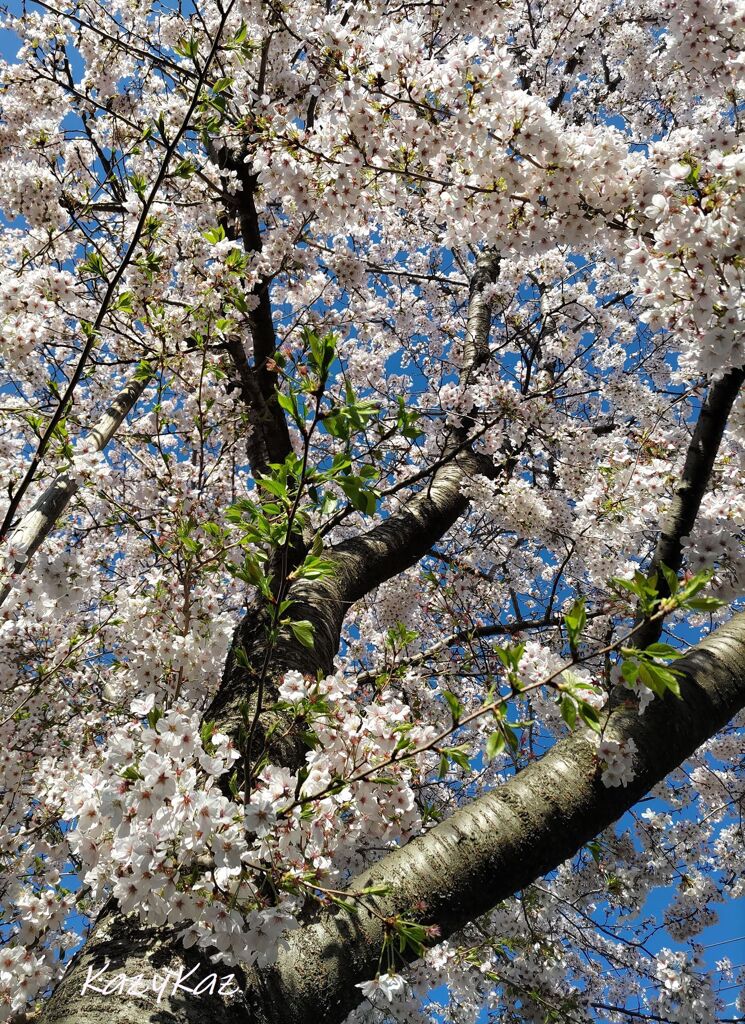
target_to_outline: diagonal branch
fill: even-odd
[[[745,707],[745,614],[739,614],[678,661],[682,700],[671,695],[655,701],[641,717],[635,707],[619,706],[610,714],[604,735],[636,742],[635,779],[625,788],[606,788],[602,783],[593,740],[585,731],[574,733],[504,785],[458,810],[454,815],[356,878],[349,889],[358,892],[373,884],[386,886],[386,894],[374,898],[375,915],[362,909],[354,917],[342,911],[327,915],[292,935],[275,968],[262,977],[263,1024],[301,1024],[319,1018],[331,1024],[342,1020],[361,999],[354,985],[375,975],[386,936],[386,921],[398,916],[437,925],[445,938],[572,856],[580,847],[612,823]]]
[[[341,598],[346,608],[383,582],[414,564],[447,532],[468,508],[469,499],[462,494],[462,485],[476,474],[494,477],[496,473],[492,458],[474,452],[467,440],[472,434],[476,423],[468,416],[449,436],[444,454],[426,486],[399,510],[363,535],[346,540],[331,550],[343,582]],[[466,387],[489,358],[489,338],[492,302],[485,288],[496,281],[499,270],[499,256],[489,250],[479,255],[470,285],[467,320],[463,349],[462,383]]]
[[[14,558],[13,574],[17,575],[23,572],[39,547],[53,529],[56,522],[80,486],[76,478],[65,471],[57,475],[42,493],[10,537],[9,546]],[[120,392],[100,419],[91,429],[87,438],[98,452],[102,452],[112,439],[122,422],[134,407],[152,379],[150,375],[138,374],[133,377],[124,389]],[[6,583],[0,590],[0,607],[5,601],[13,587]]]

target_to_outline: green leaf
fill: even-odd
[[[148,724],[151,729],[155,729],[158,721],[163,717],[163,711],[155,705],[147,715]]]
[[[577,600],[569,611],[564,616],[564,622],[571,646],[576,646],[587,621],[585,597]]]
[[[447,748],[446,752],[451,761],[457,764],[465,771],[471,771],[471,765],[468,757],[465,751],[459,747]]]
[[[634,660],[625,660],[621,666],[621,672],[622,676],[630,686],[635,684],[639,674],[639,664]]]
[[[675,595],[679,588],[680,582],[676,573],[665,565],[661,563],[660,569],[667,583],[671,595]]]
[[[293,393],[286,395],[278,389],[276,393],[278,403],[293,419],[298,427],[302,430],[304,427],[304,420],[299,409],[296,397]]]
[[[586,844],[586,848],[590,853],[596,864],[599,864],[601,859],[601,845],[595,840],[594,840]]]
[[[645,656],[657,657],[662,658],[675,659],[683,657],[683,652],[666,643],[661,642],[657,642],[647,646],[643,652]]]
[[[308,649],[314,648],[313,629],[313,624],[307,620],[292,620],[289,624],[293,634],[298,642]]]
[[[129,176],[128,180],[132,188],[139,198],[143,199],[147,188],[147,179],[143,174],[135,173]]]
[[[101,278],[106,278],[106,268],[102,256],[97,252],[90,252],[80,264],[80,270]]]
[[[713,575],[712,570],[702,570],[702,571],[690,577],[680,589],[677,595],[677,599],[681,606],[685,608],[691,607],[690,600],[692,598],[708,585]]]
[[[638,570],[630,580],[614,577],[609,582],[618,590],[624,590],[636,596],[641,610],[646,617],[653,614],[659,604],[660,599],[657,589],[657,573],[648,578]]]
[[[455,695],[450,690],[444,690],[443,695],[449,707],[453,721],[453,725],[457,725],[462,716],[463,708]]]
[[[228,46],[229,49],[238,48],[248,39],[248,31],[246,22],[242,20],[241,26],[237,33],[232,38]]]
[[[272,477],[261,476],[257,478],[257,482],[261,488],[278,497],[286,500],[288,497],[287,485],[283,482]]]
[[[502,726],[504,730],[505,738],[511,750],[516,754],[519,750],[519,738],[515,730],[511,724],[505,721],[504,721]]]
[[[196,165],[194,161],[190,159],[183,159],[175,167],[173,173],[176,176],[184,179],[188,179],[192,177],[196,169]]]
[[[344,440],[348,440],[350,436],[350,428],[343,410],[339,409],[334,409],[326,414],[321,421],[321,428],[331,436]]]
[[[370,515],[376,511],[377,505],[377,496],[375,490],[360,486],[360,478],[351,475],[349,476],[340,476],[337,481],[355,509]]]
[[[117,297],[111,307],[113,311],[120,311],[128,314],[133,315],[134,311],[133,306],[134,295],[132,291],[122,291]]]
[[[383,884],[374,884],[357,891],[358,895],[388,895],[391,891],[390,886]]]
[[[577,706],[574,700],[568,694],[561,697],[560,705],[560,709],[562,717],[570,729],[574,729],[577,718]]]
[[[224,77],[215,81],[211,86],[213,93],[220,93],[231,87],[233,83],[233,77]]]
[[[581,699],[577,698],[577,709],[580,717],[585,724],[592,730],[597,733],[601,732],[600,717],[598,711],[589,703]]]
[[[322,559],[308,555],[300,567],[291,574],[294,578],[314,580],[324,578],[330,576],[335,569],[335,563],[330,560]]]
[[[485,749],[486,759],[491,760],[503,751],[505,744],[505,738],[504,734],[501,730],[497,730],[488,737]]]
[[[336,354],[336,336],[330,332],[321,338],[312,328],[306,327],[303,331],[303,340],[310,350],[310,362],[321,381],[324,383]]]
[[[224,228],[221,224],[213,228],[208,230],[203,233],[204,239],[212,244],[216,244],[226,239],[226,233]]]
[[[408,627],[399,620],[393,626],[389,628],[386,638],[386,646],[394,650],[399,650],[416,640],[418,633]]]
[[[519,667],[525,648],[525,644],[521,643],[506,648],[496,647],[495,652],[506,669],[508,679],[513,688],[519,691],[522,687],[522,683],[519,676]]]
[[[726,602],[714,597],[703,597],[690,599],[685,602],[685,608],[700,611],[714,611],[726,605]]]
[[[668,669],[653,663],[642,663],[639,667],[639,681],[661,698],[669,689],[676,697],[681,698],[679,683],[674,673]]]

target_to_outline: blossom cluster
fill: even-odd
[[[599,740],[597,751],[597,756],[603,767],[601,778],[602,784],[609,788],[621,786],[625,787],[635,778],[634,767],[634,755],[637,749],[633,739],[619,740],[605,737]]]

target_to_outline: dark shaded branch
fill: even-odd
[[[468,424],[453,431],[446,447],[447,461],[441,461],[424,488],[386,520],[363,535],[346,540],[324,554],[335,565],[332,576],[313,582],[295,582],[286,593],[293,602],[292,617],[312,622],[314,646],[311,652],[287,638],[272,653],[272,677],[266,683],[270,701],[281,677],[289,668],[310,674],[330,672],[338,649],[343,623],[350,606],[381,583],[418,562],[464,513],[469,502],[462,492],[463,483],[477,473],[493,476],[496,472],[491,458],[473,452],[463,439],[468,436]],[[238,650],[258,652],[262,644],[262,610],[251,608],[237,630],[219,690],[207,715],[218,718],[224,731],[235,733],[240,726],[241,705],[253,696],[258,676],[243,668]],[[498,261],[492,253],[479,256],[470,293],[464,355],[466,380],[488,357],[488,338],[491,314],[489,302],[483,297],[483,288],[497,277]],[[277,763],[289,766],[301,763],[305,748],[290,735]],[[263,715],[262,732],[269,726],[268,717]]]
[[[270,361],[277,349],[270,295],[271,278],[263,275],[251,290],[257,306],[248,313],[249,327],[253,344],[253,365],[249,362],[242,338],[230,338],[225,346],[235,373],[233,386],[239,388],[253,434],[247,441],[247,453],[254,475],[267,474],[269,462],[282,463],[292,449],[286,420],[276,396],[279,378]],[[241,186],[240,192],[226,200],[225,209],[220,221],[230,239],[240,236],[245,252],[258,257],[263,247],[261,227],[255,201],[257,176],[244,161],[245,152],[234,153],[210,140],[206,148],[211,160],[220,169],[235,171]]]
[[[235,373],[231,386],[239,389],[242,402],[245,409],[249,430],[246,442],[246,452],[254,477],[269,473],[268,465],[271,460],[266,443],[266,436],[272,433],[273,427],[271,415],[263,399],[254,370],[250,365],[241,338],[232,337],[226,342],[226,349]]]
[[[282,463],[291,450],[290,437],[284,413],[277,401],[276,392],[278,384],[278,374],[270,368],[269,362],[278,347],[273,321],[270,294],[270,279],[262,278],[255,287],[253,293],[258,301],[256,308],[248,314],[253,342],[254,365],[252,370],[262,402],[258,410],[258,420],[269,461]],[[256,175],[252,173],[245,163],[241,161],[235,165],[242,188],[236,199],[237,210],[244,247],[247,252],[261,253],[262,248],[261,230],[255,203]]]
[[[547,104],[548,108],[553,112],[557,111],[566,97],[568,85],[567,80],[576,70],[580,63],[586,44],[582,43],[578,48],[576,53],[569,58],[566,62],[564,70],[564,74],[557,93]]]
[[[663,565],[677,574],[682,566],[683,538],[689,535],[694,526],[703,497],[706,491],[731,409],[745,378],[745,368],[731,370],[712,385],[702,406],[687,452],[681,480],[661,529],[649,572],[650,577]],[[639,647],[645,647],[659,639],[664,621],[660,618],[643,625],[634,642]],[[659,571],[658,590],[662,598],[670,596],[669,586]]]
[[[489,339],[491,319],[492,302],[488,295],[483,295],[486,287],[496,282],[499,273],[500,257],[492,250],[487,250],[478,256],[474,273],[470,281],[467,323],[463,351],[465,372],[462,381],[463,385],[470,383],[476,371],[489,360]]]

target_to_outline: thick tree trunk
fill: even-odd
[[[172,929],[142,928],[137,917],[123,918],[112,903],[99,918],[92,933],[45,1007],[42,1016],[43,1024],[246,1024],[250,1019],[242,993],[245,980],[235,969],[211,964],[208,957],[193,949],[186,950]],[[197,996],[192,990],[201,983],[205,985]],[[105,995],[105,987],[114,985],[113,991]],[[236,995],[219,994],[222,986],[223,993],[238,991]],[[225,980],[233,972],[236,980]],[[143,996],[133,995],[133,991],[142,992]]]

